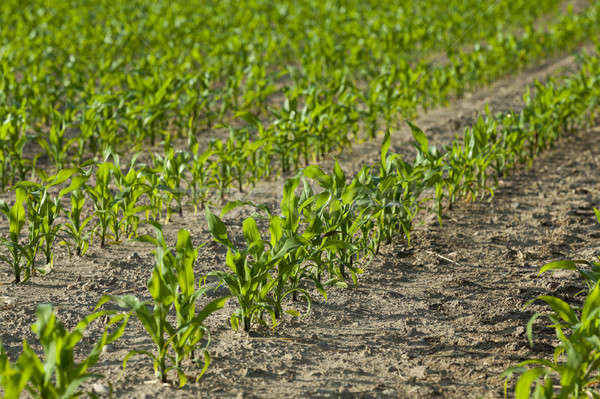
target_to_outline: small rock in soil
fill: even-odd
[[[114,345],[110,344],[107,344],[103,347],[102,351],[105,353],[114,352],[115,350],[115,349]]]
[[[525,332],[525,328],[522,326],[518,326],[515,331],[514,336],[517,337],[523,335]]]
[[[106,395],[109,393],[109,389],[107,385],[106,384],[98,383],[94,383],[92,386],[92,390],[95,394],[100,395]]]

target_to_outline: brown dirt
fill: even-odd
[[[286,319],[274,330],[260,329],[249,334],[231,331],[226,322],[236,302],[231,299],[223,310],[210,318],[208,324],[212,332],[212,365],[199,384],[190,383],[181,390],[155,382],[150,359],[135,356],[122,374],[120,363],[130,348],[151,350],[151,343],[138,322],[132,322],[123,337],[107,350],[95,370],[108,376],[96,389],[110,381],[118,398],[197,397],[279,398],[283,397],[356,398],[502,397],[502,381],[498,375],[507,367],[531,356],[550,356],[554,342],[552,332],[536,323],[534,348],[530,350],[525,337],[526,321],[540,306],[522,309],[526,301],[544,293],[571,298],[583,285],[569,272],[537,277],[538,267],[551,260],[566,257],[592,258],[600,252],[600,230],[591,208],[600,206],[600,148],[597,144],[598,128],[573,135],[538,158],[531,169],[523,168],[501,182],[492,201],[457,204],[440,227],[434,217],[423,216],[412,236],[412,248],[406,248],[399,241],[387,246],[368,266],[357,287],[332,290],[327,301],[315,295],[312,312],[308,317]],[[34,320],[34,310],[38,303],[52,303],[58,310],[60,319],[70,328],[91,311],[104,293],[131,293],[147,299],[145,284],[154,260],[149,246],[134,241],[99,249],[96,242],[83,259],[70,258],[62,248],[57,250],[54,271],[18,286],[7,284],[12,279],[6,268],[0,269],[0,296],[15,299],[15,305],[0,305],[0,333],[10,355],[17,355],[22,338],[36,342],[29,326]],[[487,102],[494,112],[518,107],[525,85],[552,72],[573,66],[573,58],[565,58],[513,77],[455,102],[451,107],[430,112],[417,121],[436,142],[443,143],[454,137]],[[189,229],[196,244],[210,240],[202,215],[174,216],[165,233],[172,243],[179,228]],[[378,143],[365,143],[338,157],[347,171],[357,170],[361,163],[377,160]],[[203,273],[223,267],[224,251],[218,244],[210,243],[201,249],[196,272]],[[278,205],[282,181],[260,183],[248,196],[259,202]],[[234,233],[240,230],[242,210],[225,218]],[[401,131],[393,138],[397,151],[406,148],[407,132]],[[99,332],[96,326],[82,344],[87,348]]]

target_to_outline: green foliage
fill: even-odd
[[[347,269],[351,274],[352,280],[357,284],[357,275],[363,271],[354,265],[354,259],[360,251],[355,242],[354,237],[362,222],[361,215],[357,216],[354,212],[356,208],[354,204],[357,197],[357,182],[347,185],[345,174],[336,161],[332,175],[327,175],[319,168],[315,166],[310,166],[304,169],[303,173],[307,177],[317,181],[322,189],[321,193],[315,194],[309,189],[305,194],[306,200],[300,204],[304,218],[308,224],[307,233],[316,238],[320,238],[319,246],[325,253],[327,267],[330,278],[342,282],[348,278]]]
[[[0,136],[0,189],[4,190],[9,184],[25,179],[28,172],[32,170],[35,163],[35,159],[30,159],[24,156],[24,148],[28,141],[26,132],[28,127],[27,120],[28,115],[27,110],[27,102],[23,101],[20,107],[12,106],[5,106],[0,108]]]
[[[283,235],[283,219],[277,216],[270,218],[271,241],[263,240],[257,226],[255,219],[250,216],[243,221],[243,233],[246,243],[245,248],[238,249],[229,238],[225,224],[207,208],[206,216],[210,231],[216,241],[227,247],[226,265],[230,271],[216,271],[209,274],[217,277],[227,285],[232,296],[236,297],[239,307],[231,316],[230,320],[232,328],[237,330],[240,326],[247,332],[255,322],[264,324],[263,316],[265,313],[270,315],[274,328],[284,309],[282,303],[289,294],[301,294],[307,302],[309,312],[311,300],[309,295],[304,289],[289,285],[288,280],[293,276],[297,281],[301,276],[305,258],[295,256],[303,250],[303,241],[296,235]],[[286,310],[289,314],[298,315],[295,310]]]
[[[415,217],[424,210],[434,212],[441,224],[444,210],[459,201],[492,196],[498,180],[520,164],[531,164],[536,155],[572,131],[594,120],[598,113],[600,68],[599,58],[582,55],[580,73],[534,84],[535,95],[525,92],[523,111],[492,115],[488,110],[448,146],[436,148],[420,128],[408,121],[416,155],[408,160],[391,152],[391,131],[403,120],[488,82],[559,52],[573,51],[585,40],[600,34],[600,5],[593,2],[579,12],[559,12],[560,1],[499,0],[491,7],[477,0],[419,1],[282,1],[250,0],[241,7],[232,1],[210,2],[159,1],[151,2],[28,1],[5,0],[0,5],[0,188],[15,191],[14,204],[0,203],[0,211],[8,220],[8,238],[2,237],[0,259],[12,269],[16,284],[53,265],[55,241],[84,256],[96,235],[102,245],[136,237],[142,218],[156,227],[156,237],[138,237],[154,246],[156,262],[147,285],[153,301],[143,302],[133,296],[104,296],[99,305],[111,300],[131,313],[114,316],[108,326],[120,324],[114,333],[106,332],[82,363],[73,361],[73,350],[88,323],[111,312],[94,312],[68,334],[48,306],[39,308],[35,329],[46,355],[44,364],[24,341],[22,356],[12,365],[0,344],[0,379],[6,397],[17,397],[25,388],[34,397],[74,397],[104,345],[120,337],[130,314],[135,313],[152,339],[155,351],[133,350],[122,362],[139,353],[150,356],[157,375],[165,382],[170,369],[177,372],[180,387],[186,383],[185,360],[203,363],[198,379],[209,367],[207,316],[224,306],[227,296],[197,306],[208,288],[200,286],[192,268],[199,254],[186,230],[179,231],[176,247],[168,247],[157,220],[168,222],[175,212],[183,217],[184,206],[203,207],[216,195],[224,201],[232,189],[242,192],[264,178],[299,172],[286,180],[279,212],[245,201],[226,203],[222,215],[236,207],[252,205],[260,212],[242,221],[242,240],[231,239],[224,222],[206,207],[206,217],[213,239],[227,248],[223,270],[212,272],[239,303],[230,320],[232,327],[248,330],[269,316],[274,328],[284,313],[299,316],[292,304],[302,298],[310,312],[312,287],[326,299],[328,288],[358,284],[358,278],[382,244],[399,238],[409,245]],[[590,292],[582,309],[550,296],[538,297],[552,308],[549,317],[560,341],[553,361],[534,358],[506,371],[506,376],[522,373],[516,385],[517,397],[528,397],[535,383],[535,397],[554,397],[558,376],[561,386],[558,397],[592,395],[598,376],[597,306],[599,262],[557,261],[541,269],[577,269],[587,281]],[[347,176],[337,162],[329,173],[312,163],[359,140],[375,138],[385,130],[379,161],[363,167],[356,176]],[[44,255],[47,268],[36,268],[36,258]],[[118,159],[125,154],[130,163],[123,168]]]
[[[176,152],[171,145],[170,136],[167,136],[165,142],[164,156],[157,155],[153,155],[153,171],[159,174],[159,180],[156,188],[166,195],[167,199],[166,209],[167,211],[166,221],[168,221],[172,212],[171,202],[175,201],[177,205],[177,211],[180,216],[183,216],[183,200],[185,193],[183,187],[183,183],[185,179],[185,173],[191,158],[188,152]]]
[[[509,380],[516,374],[520,374],[515,385],[515,395],[516,399],[541,398],[600,398],[597,387],[600,382],[600,284],[598,280],[600,263],[581,260],[564,260],[549,263],[543,266],[539,273],[558,269],[567,270],[577,270],[588,285],[588,291],[582,307],[571,306],[563,300],[553,296],[540,296],[528,302],[526,306],[538,300],[545,302],[550,307],[551,312],[533,314],[527,326],[527,335],[530,345],[533,346],[533,324],[539,317],[546,317],[553,323],[549,326],[555,329],[559,342],[554,351],[553,360],[541,359],[528,359],[513,367],[507,369],[502,375],[506,378],[505,391],[507,391]],[[592,270],[579,269],[577,264],[588,264]],[[600,222],[600,212],[594,208],[599,224]],[[535,387],[532,393],[531,389],[533,384]]]
[[[403,1],[381,2],[351,0],[342,5],[334,1],[297,3],[285,1],[275,8],[263,0],[248,1],[242,11],[229,1],[218,3],[155,2],[150,6],[136,0],[125,5],[77,2],[77,7],[66,1],[47,3],[36,0],[24,5],[14,0],[2,2],[0,17],[4,22],[0,35],[6,45],[0,55],[0,172],[0,189],[25,178],[35,167],[38,157],[43,154],[54,168],[71,167],[98,156],[106,147],[121,155],[148,143],[154,148],[161,141],[196,136],[204,130],[225,127],[233,133],[211,144],[209,151],[164,152],[161,164],[161,189],[166,197],[167,215],[173,201],[180,212],[185,189],[180,184],[184,179],[192,189],[196,206],[204,201],[204,190],[216,188],[223,197],[233,184],[240,190],[264,176],[296,170],[331,152],[349,147],[355,138],[373,138],[381,128],[391,128],[405,117],[413,117],[417,109],[443,104],[452,97],[555,53],[575,49],[581,41],[598,34],[599,5],[593,3],[579,13],[558,13],[559,0],[550,0],[534,5],[527,0],[497,1],[492,8],[474,0],[442,2]],[[181,175],[192,157],[199,184]],[[96,20],[113,21],[106,31],[98,31]],[[543,15],[545,28],[532,29]],[[22,152],[29,141],[38,151]],[[448,62],[435,61],[444,54]],[[199,24],[208,28],[198,31]]]
[[[27,342],[23,340],[23,350],[16,362],[12,365],[0,341],[0,385],[4,390],[4,399],[18,399],[25,388],[33,398],[48,399],[57,398],[76,398],[83,394],[77,389],[86,379],[103,377],[101,375],[89,373],[89,369],[98,361],[104,346],[113,342],[122,335],[130,315],[122,314],[115,315],[109,311],[97,311],[85,317],[72,331],[68,332],[61,322],[57,320],[51,305],[39,305],[36,311],[37,321],[32,327],[43,349],[44,359],[40,359]],[[112,315],[106,324],[101,339],[95,343],[89,354],[80,361],[75,361],[74,350],[83,337],[83,332],[90,323],[99,318],[107,315]]]
[[[0,255],[0,259],[7,263],[12,269],[15,279],[15,283],[21,282],[21,273],[23,268],[22,257],[23,259],[20,242],[20,236],[22,229],[26,222],[26,214],[24,204],[26,200],[26,191],[22,188],[17,187],[15,191],[16,193],[16,199],[14,205],[11,207],[4,202],[0,202],[0,211],[9,219],[9,240],[2,239],[1,243],[8,249],[8,256],[4,255]],[[29,279],[29,270],[26,270],[25,280]]]
[[[72,169],[63,169],[58,174],[48,177],[44,176],[44,184],[35,183],[27,181],[20,182],[15,186],[16,198],[15,204],[11,208],[5,203],[0,204],[0,211],[9,218],[9,240],[2,239],[2,243],[8,248],[9,256],[2,255],[0,258],[12,267],[16,283],[21,282],[21,270],[25,268],[24,280],[27,280],[36,269],[35,263],[38,251],[40,247],[45,257],[46,265],[45,271],[52,267],[53,257],[53,247],[61,227],[55,222],[62,210],[61,198],[75,188],[69,187],[62,190],[55,197],[47,190],[55,186],[61,184],[72,176],[76,171]],[[21,242],[20,235],[22,229],[27,222],[28,228],[28,234],[25,242]],[[26,265],[22,265],[22,260],[26,260]]]
[[[77,136],[69,139],[65,136],[68,127],[72,122],[74,110],[68,110],[64,115],[55,110],[51,110],[52,123],[49,132],[39,132],[36,140],[39,145],[58,170],[63,169],[68,162],[70,148],[77,140]]]
[[[143,350],[132,350],[123,361],[123,368],[131,356],[138,354],[148,355],[153,361],[154,369],[161,382],[166,382],[168,370],[175,369],[178,375],[180,387],[186,384],[187,377],[181,364],[187,357],[198,363],[193,353],[199,348],[202,353],[204,365],[198,377],[202,376],[210,364],[210,357],[207,350],[208,341],[201,345],[208,330],[202,323],[212,313],[223,307],[228,297],[215,299],[196,312],[196,302],[203,296],[207,288],[200,288],[192,270],[198,255],[197,249],[192,246],[189,231],[179,230],[177,244],[174,250],[166,245],[160,224],[152,223],[156,231],[156,237],[141,235],[140,240],[155,245],[154,251],[156,262],[148,282],[148,289],[153,301],[149,303],[141,301],[132,295],[118,296],[104,296],[100,302],[102,304],[110,300],[135,314],[142,324],[154,343],[156,353]],[[173,324],[168,317],[171,311],[175,312],[177,320]],[[152,305],[153,309],[147,308],[148,304]]]
[[[541,316],[545,316],[550,320],[560,342],[555,349],[553,361],[545,359],[530,359],[506,370],[503,375],[508,381],[515,374],[520,374],[515,387],[515,397],[519,399],[532,397],[537,398],[562,398],[599,397],[596,386],[600,381],[600,286],[597,282],[590,291],[581,308],[571,306],[561,299],[551,296],[541,296],[535,299],[545,302],[551,309],[551,313],[536,313],[530,320],[528,324],[528,338],[532,346],[532,323]],[[535,390],[531,392],[531,384],[535,384]],[[559,381],[558,388],[555,381]]]
[[[73,177],[70,187],[72,189],[70,199],[71,209],[66,212],[67,221],[60,227],[68,238],[58,243],[62,245],[67,245],[70,251],[73,246],[76,250],[77,256],[81,256],[86,253],[92,238],[93,230],[86,230],[86,226],[93,219],[93,214],[86,217],[82,215],[85,203],[85,184],[90,176],[84,173]]]
[[[43,174],[45,183],[41,184],[30,182],[19,182],[16,187],[23,187],[27,192],[27,204],[29,228],[28,244],[22,247],[22,251],[29,264],[29,269],[32,273],[35,269],[35,260],[37,252],[41,248],[45,258],[46,267],[51,269],[53,262],[53,247],[58,235],[61,226],[55,222],[62,212],[62,207],[61,198],[65,195],[78,188],[78,181],[74,179],[72,185],[63,189],[54,197],[48,190],[53,187],[62,184],[76,173],[76,169],[63,169],[55,175],[47,177]]]
[[[512,113],[480,116],[474,126],[465,130],[463,136],[441,149],[431,146],[424,132],[408,121],[412,132],[416,154],[412,162],[404,161],[399,155],[390,153],[391,139],[388,131],[381,145],[380,162],[365,167],[349,182],[337,161],[330,175],[314,164],[302,169],[303,189],[300,195],[295,194],[301,180],[297,177],[287,180],[280,209],[281,216],[268,213],[270,240],[265,240],[259,235],[254,218],[244,220],[245,249],[239,249],[228,236],[224,223],[207,209],[207,220],[214,239],[227,247],[226,264],[232,272],[216,272],[238,299],[239,307],[232,317],[232,326],[242,325],[247,331],[255,321],[261,323],[264,313],[270,314],[274,325],[280,316],[280,304],[287,287],[297,289],[301,280],[312,280],[319,291],[326,296],[325,287],[336,285],[344,286],[350,276],[355,285],[362,269],[359,265],[378,252],[381,243],[401,236],[409,246],[413,220],[422,209],[432,209],[441,224],[445,205],[451,207],[459,198],[474,199],[493,195],[498,179],[522,163],[531,163],[539,150],[551,146],[573,128],[584,124],[600,94],[599,89],[590,82],[600,74],[597,61],[591,57],[584,57],[581,73],[560,80],[551,79],[545,85],[536,84],[536,98],[526,97],[524,109],[519,114]],[[280,257],[275,255],[277,246],[288,241],[292,250]],[[225,207],[227,211],[243,203],[234,203]],[[540,113],[541,108],[550,111]]]
[[[115,241],[119,241],[119,217],[118,213],[119,209],[118,200],[116,193],[110,186],[115,175],[121,172],[112,162],[104,162],[96,165],[97,167],[95,175],[95,185],[86,184],[86,191],[94,205],[94,213],[98,221],[98,225],[97,234],[99,235],[101,248],[105,246],[107,234],[109,227],[113,229]]]

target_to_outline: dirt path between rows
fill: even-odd
[[[261,329],[250,334],[231,331],[226,323],[235,301],[210,319],[212,365],[202,380],[179,390],[155,382],[149,358],[133,357],[124,375],[119,366],[130,348],[151,349],[150,342],[138,322],[132,322],[123,338],[107,349],[96,371],[105,374],[114,387],[116,398],[195,397],[274,398],[358,398],[502,397],[502,381],[498,376],[506,367],[530,356],[548,356],[552,354],[553,333],[538,324],[535,329],[536,347],[529,349],[525,335],[526,321],[538,307],[522,310],[524,303],[535,296],[548,293],[569,298],[582,287],[576,276],[566,273],[536,277],[538,268],[547,261],[564,257],[591,258],[600,252],[600,228],[595,221],[592,208],[600,207],[600,148],[597,128],[575,134],[538,158],[531,169],[524,168],[502,181],[492,202],[459,203],[440,227],[434,218],[424,217],[412,236],[412,248],[406,248],[399,242],[384,247],[360,278],[358,287],[332,290],[327,302],[315,295],[312,314],[300,319],[287,318],[275,330]],[[0,335],[12,356],[17,355],[22,338],[36,342],[30,328],[37,303],[51,303],[59,309],[59,316],[69,328],[91,311],[103,293],[131,293],[147,299],[145,284],[154,261],[149,246],[133,241],[99,250],[96,242],[84,259],[69,259],[63,248],[57,251],[55,269],[48,276],[37,276],[21,286],[0,285],[0,295],[16,299],[15,306],[0,306]],[[418,120],[420,125],[440,143],[454,136],[488,101],[493,111],[517,108],[525,86],[533,80],[574,64],[573,58],[566,58],[506,80],[454,103],[450,108],[432,111]],[[175,216],[166,231],[171,243],[180,227],[189,229],[196,244],[210,240],[202,216],[185,215],[184,219]],[[377,160],[378,143],[366,143],[339,157],[347,171],[356,170],[361,162]],[[223,267],[224,250],[212,242],[201,249],[197,270],[199,274]],[[279,204],[281,181],[260,183],[248,196],[258,202]],[[240,213],[233,213],[226,219],[235,232],[241,225]],[[88,347],[99,331],[96,327],[82,343]],[[397,149],[402,146],[402,132],[392,139]],[[0,281],[11,281],[8,273],[0,276]],[[102,393],[106,381],[95,387]]]

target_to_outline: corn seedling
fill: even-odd
[[[70,178],[76,173],[76,169],[63,169],[58,174],[47,177],[43,172],[41,174],[44,179],[44,183],[40,184],[31,182],[20,182],[17,186],[22,187],[27,190],[27,205],[29,225],[29,242],[28,247],[24,248],[24,254],[30,263],[30,270],[34,271],[34,263],[38,248],[41,248],[42,252],[45,257],[45,263],[47,268],[51,268],[53,263],[53,247],[61,227],[56,221],[62,212],[62,205],[61,201],[62,197],[74,190],[78,189],[82,184],[79,179],[73,179],[71,185],[61,190],[56,196],[52,196],[48,189],[63,183]]]
[[[86,227],[93,217],[93,214],[87,217],[83,217],[82,213],[85,202],[85,192],[81,189],[88,178],[82,177],[79,179],[80,188],[76,189],[71,192],[70,199],[71,209],[66,212],[67,221],[62,225],[62,229],[68,238],[60,242],[61,245],[66,245],[69,249],[74,247],[77,256],[84,256],[91,242],[94,229],[86,230]]]
[[[214,299],[196,313],[196,302],[205,292],[207,288],[199,288],[193,272],[193,265],[198,256],[197,249],[192,246],[189,233],[185,230],[179,230],[177,245],[174,251],[166,245],[160,225],[156,223],[151,223],[155,228],[157,237],[141,236],[139,240],[155,245],[154,251],[156,262],[147,286],[153,300],[150,304],[153,306],[152,311],[147,307],[148,303],[140,301],[133,295],[117,296],[104,296],[99,304],[111,301],[135,314],[142,324],[154,343],[155,353],[144,350],[133,350],[123,360],[124,369],[129,358],[138,354],[146,355],[152,358],[155,372],[162,382],[167,382],[167,372],[174,368],[178,374],[180,387],[186,384],[187,378],[182,367],[183,360],[194,355],[208,331],[203,322],[212,313],[223,307],[228,297]],[[210,364],[210,357],[207,349],[208,341],[201,348],[204,365],[198,377],[202,376]],[[176,318],[175,325],[169,321],[168,316],[171,310],[175,310]]]
[[[551,313],[536,313],[530,320],[527,327],[527,334],[531,345],[533,345],[532,332],[532,326],[535,320],[544,316],[550,320],[560,343],[555,349],[552,361],[545,359],[530,359],[506,370],[502,375],[506,378],[505,389],[506,394],[509,379],[515,374],[520,374],[515,385],[515,395],[516,399],[541,398],[563,398],[598,397],[596,386],[600,381],[600,284],[596,283],[590,291],[581,308],[572,307],[561,299],[551,296],[540,296],[527,304],[539,299],[544,302],[552,309]],[[530,388],[535,384],[533,394]]]
[[[65,115],[61,115],[58,111],[54,110],[52,112],[52,124],[48,133],[42,132],[38,133],[36,140],[45,153],[52,161],[58,170],[63,169],[68,160],[69,154],[69,150],[78,138],[74,137],[69,139],[66,136],[66,131],[72,118],[73,110],[67,111]]]
[[[1,254],[0,258],[11,267],[15,279],[14,283],[21,283],[21,273],[23,269],[23,258],[20,241],[22,229],[26,222],[26,216],[25,205],[27,193],[23,188],[17,187],[15,190],[16,196],[14,205],[10,207],[4,202],[0,202],[0,211],[8,218],[9,224],[9,240],[2,239],[1,243],[8,249],[8,256]],[[30,274],[27,268],[24,280],[28,279]]]
[[[24,339],[23,344],[23,350],[16,362],[11,364],[0,341],[0,385],[4,390],[4,399],[18,399],[25,389],[34,398],[47,399],[76,398],[84,394],[78,390],[83,382],[89,379],[103,377],[89,372],[90,367],[97,363],[104,346],[117,340],[123,333],[129,318],[128,314],[118,314],[108,311],[97,311],[87,316],[71,331],[67,331],[62,323],[58,321],[51,305],[39,305],[36,311],[37,321],[31,326],[43,348],[44,356],[42,360]],[[80,361],[76,361],[74,350],[83,337],[84,331],[90,323],[104,316],[112,315],[105,327],[101,339],[95,343],[90,353]],[[108,330],[113,327],[112,331]]]
[[[209,194],[208,189],[209,191],[208,183],[210,179],[209,173],[210,169],[206,170],[207,161],[212,155],[212,150],[207,150],[201,153],[199,152],[199,144],[196,137],[191,133],[188,138],[188,144],[191,151],[190,170],[189,177],[186,182],[187,186],[190,191],[191,200],[194,205],[194,212],[196,215],[199,205],[204,205],[204,204]]]
[[[95,176],[95,185],[86,184],[86,191],[92,200],[94,205],[94,213],[99,223],[97,233],[100,238],[100,243],[101,247],[105,247],[107,232],[109,227],[119,215],[114,212],[118,210],[117,201],[115,194],[110,187],[116,168],[114,164],[110,162],[104,162],[97,165]]]
[[[177,152],[171,147],[168,135],[165,143],[165,152],[164,156],[155,156],[153,161],[155,170],[159,170],[161,174],[161,184],[157,187],[164,191],[169,198],[167,205],[167,213],[166,220],[169,220],[172,212],[171,201],[177,203],[177,212],[179,216],[183,216],[183,197],[185,193],[183,187],[184,176],[190,160],[189,154],[185,152]]]
[[[316,166],[310,166],[304,169],[303,174],[307,177],[317,181],[323,190],[319,193],[314,195],[309,194],[304,202],[300,206],[305,217],[310,220],[308,230],[321,239],[319,246],[325,253],[331,283],[337,278],[341,283],[348,278],[346,270],[350,271],[353,282],[357,285],[357,274],[362,274],[362,269],[354,266],[354,258],[359,251],[355,241],[355,236],[360,226],[362,214],[356,213],[352,204],[357,196],[357,182],[347,185],[345,175],[336,160],[332,176],[328,175]]]
[[[294,262],[285,258],[290,254],[300,249],[302,243],[294,237],[285,237],[280,236],[281,231],[275,223],[271,227],[272,238],[270,242],[262,239],[255,220],[251,216],[243,221],[243,232],[246,243],[246,248],[238,250],[228,236],[225,224],[207,208],[206,216],[213,239],[227,247],[226,265],[230,271],[218,271],[210,273],[223,281],[228,287],[231,293],[238,301],[239,308],[231,315],[230,321],[232,328],[236,330],[241,327],[248,332],[254,323],[264,324],[263,315],[269,314],[274,328],[283,310],[281,303],[286,296],[294,292],[299,293],[305,297],[310,310],[310,297],[304,290],[297,288],[278,288],[278,283],[288,284],[283,278],[274,277],[272,273],[281,273],[280,277],[286,276]],[[295,311],[288,312],[297,315]]]

